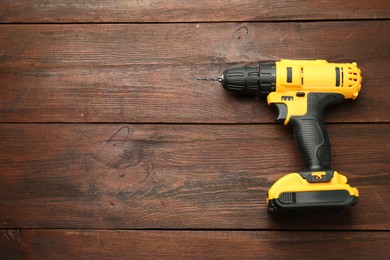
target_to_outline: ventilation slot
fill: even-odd
[[[348,87],[352,87],[352,86],[356,85],[356,84],[358,80],[358,76],[356,72],[355,73],[354,68],[350,67],[348,67],[348,78],[349,82],[348,83]]]

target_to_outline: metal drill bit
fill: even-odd
[[[212,81],[217,81],[221,82],[223,79],[222,75],[221,77],[203,77],[197,78],[197,80],[201,80]]]

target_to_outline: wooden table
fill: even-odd
[[[362,1],[358,0],[270,1],[243,0],[239,1],[148,1],[4,0],[0,5],[0,259],[37,259],[196,258],[277,258],[388,259],[390,252],[390,124],[390,2],[386,0]],[[276,217],[267,214],[265,199],[268,188],[281,176],[304,168],[289,128],[274,123],[275,112],[267,106],[265,100],[252,97],[238,97],[225,92],[217,83],[197,81],[198,76],[219,76],[223,70],[239,65],[283,59],[326,59],[333,62],[357,62],[363,73],[363,86],[359,99],[329,108],[326,118],[333,154],[333,167],[348,176],[350,185],[358,187],[361,195],[359,205],[341,214],[293,215]]]

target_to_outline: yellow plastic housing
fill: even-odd
[[[307,94],[311,92],[334,93],[339,93],[343,95],[345,99],[356,99],[361,88],[362,77],[361,72],[356,63],[329,63],[325,60],[282,60],[276,63],[276,90],[268,95],[267,100],[269,105],[276,103],[284,103],[287,107],[287,116],[284,124],[287,125],[291,116],[301,116],[307,114]]]
[[[350,186],[347,182],[347,178],[335,171],[333,177],[329,182],[320,183],[322,182],[310,183],[299,174],[297,173],[291,173],[286,175],[281,178],[269,189],[267,197],[267,205],[269,200],[280,198],[279,197],[281,193],[290,192],[303,192],[320,191],[343,190],[347,190],[351,196],[359,197],[359,193],[357,189]],[[322,175],[322,172],[316,172],[312,175]]]

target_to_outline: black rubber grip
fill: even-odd
[[[325,171],[330,169],[331,159],[331,151],[330,144],[324,121],[324,111],[327,106],[340,102],[344,99],[344,95],[337,93],[308,93],[308,102],[307,113],[302,116],[292,116],[289,121],[289,125],[293,126],[294,136],[295,140],[305,162],[308,171]]]

